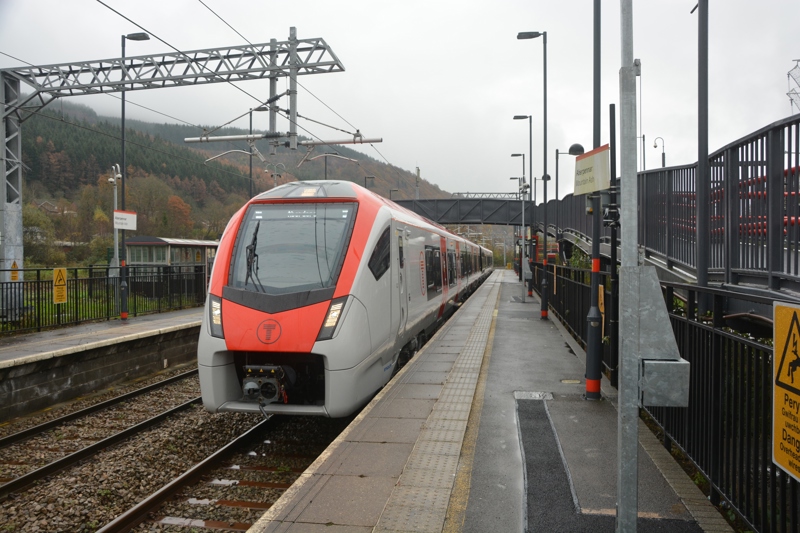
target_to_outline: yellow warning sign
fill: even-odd
[[[66,268],[53,268],[53,300],[54,304],[67,303],[67,283]]]
[[[11,269],[12,269],[10,279],[12,281],[19,281],[19,276],[18,265],[16,261],[13,261]]]
[[[773,308],[773,347],[773,374],[774,378],[773,397],[773,462],[800,482],[800,321],[798,317],[800,307],[775,302]]]

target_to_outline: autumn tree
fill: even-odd
[[[178,196],[173,195],[168,198],[167,205],[167,221],[164,236],[179,237],[186,237],[190,236],[194,224],[191,215],[191,207]]]

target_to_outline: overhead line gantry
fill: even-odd
[[[0,109],[2,113],[0,136],[3,140],[3,172],[0,185],[0,270],[23,267],[22,217],[22,175],[21,124],[57,98],[80,95],[106,93],[264,79],[270,79],[270,98],[276,97],[278,77],[289,77],[290,117],[289,145],[294,150],[297,146],[296,117],[297,75],[341,72],[346,69],[323,38],[298,39],[293,26],[287,41],[273,39],[268,43],[148,55],[39,66],[25,66],[0,69]],[[276,131],[277,112],[274,108],[270,113],[270,131]],[[0,281],[11,281],[11,272],[0,272]],[[23,94],[22,87],[32,90]]]

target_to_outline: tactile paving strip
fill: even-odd
[[[443,527],[453,483],[456,475],[461,448],[482,361],[485,352],[500,284],[497,280],[484,284],[460,311],[459,324],[444,336],[436,351],[455,350],[457,332],[468,336],[443,385],[442,390],[399,480],[374,530],[379,533],[402,532],[440,533]],[[410,376],[409,382],[420,382],[415,379]]]

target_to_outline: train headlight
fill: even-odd
[[[340,319],[347,300],[347,296],[332,300],[328,311],[318,336],[317,340],[327,340],[331,339]]]
[[[224,338],[221,309],[221,297],[209,294],[209,320],[210,334],[215,337],[220,338]]]

